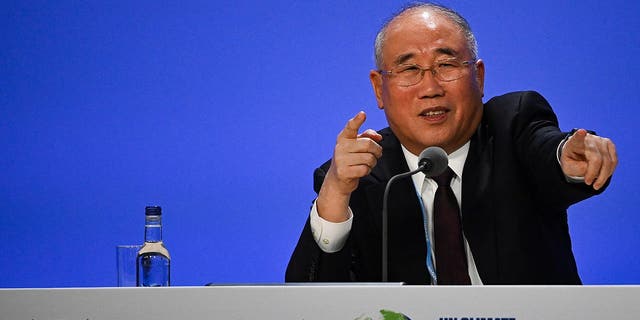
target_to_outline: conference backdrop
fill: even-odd
[[[2,1],[0,37],[0,287],[75,287],[116,285],[115,245],[143,243],[145,205],[163,206],[163,236],[172,256],[172,285],[202,285],[206,283],[282,283],[288,259],[297,241],[315,195],[312,189],[312,170],[331,156],[337,133],[361,109],[369,114],[364,128],[385,128],[384,114],[378,110],[367,75],[373,67],[372,43],[379,26],[405,3],[400,1]],[[640,104],[640,18],[640,6],[634,1],[554,1],[442,1],[465,15],[478,37],[480,57],[486,62],[485,99],[515,90],[538,90],[554,107],[564,131],[578,126],[594,130],[616,142],[620,163],[607,192],[569,208],[569,225],[580,274],[586,284],[640,284],[638,163],[639,153],[636,133]]]

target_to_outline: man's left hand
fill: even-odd
[[[615,146],[610,139],[590,134],[584,129],[579,129],[571,136],[563,146],[560,161],[561,167],[565,175],[572,177],[584,177],[584,183],[592,186],[595,190],[599,190],[613,173],[618,163],[617,155]]]

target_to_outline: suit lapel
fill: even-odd
[[[472,138],[469,151],[464,168],[462,182],[462,214],[464,234],[468,241],[479,273],[484,283],[493,283],[497,277],[498,269],[496,256],[495,229],[492,212],[491,191],[494,142],[487,125],[481,124]]]

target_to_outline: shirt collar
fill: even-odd
[[[470,141],[467,141],[464,145],[452,153],[448,155],[449,162],[448,165],[451,168],[458,178],[462,177],[463,170],[466,159],[468,155],[470,145]],[[413,154],[406,149],[404,145],[401,145],[406,161],[410,171],[416,170],[418,167],[418,156]],[[424,173],[417,173],[421,179],[424,179]]]

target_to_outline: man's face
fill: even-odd
[[[394,74],[383,74],[371,70],[370,77],[379,107],[384,109],[387,120],[392,130],[407,149],[416,155],[429,146],[440,146],[448,153],[455,151],[470,139],[478,126],[482,116],[482,103],[484,72],[484,63],[480,60],[463,68],[462,78],[445,83],[437,79],[427,70],[422,80],[413,86],[403,87],[394,82]],[[435,61],[452,58],[462,61],[472,60],[472,54],[459,27],[445,17],[427,10],[415,10],[396,18],[388,27],[382,52],[382,70],[390,70],[400,64],[416,64],[426,68],[431,67]]]

